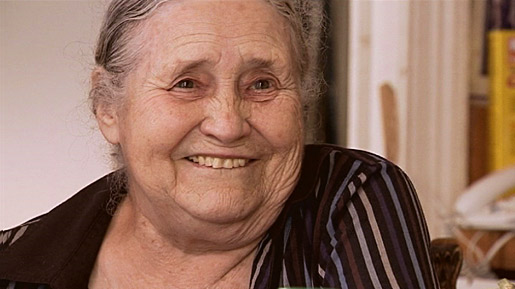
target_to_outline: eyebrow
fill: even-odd
[[[184,61],[180,61],[177,65],[174,65],[174,71],[186,71],[193,70],[197,69],[206,65],[210,65],[214,62],[209,59],[201,59],[197,60],[190,61],[188,60]],[[275,66],[276,62],[272,60],[263,58],[256,57],[258,58],[253,58],[249,60],[244,63],[242,68],[243,70],[256,69],[272,68]]]
[[[258,58],[253,58],[245,64],[246,67],[253,68],[266,68],[274,66],[274,61],[268,59]]]
[[[207,59],[199,59],[201,60],[189,61],[180,61],[178,65],[174,65],[174,70],[181,71],[193,70],[203,66],[212,62],[213,61],[211,61]]]

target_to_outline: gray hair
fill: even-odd
[[[102,25],[95,53],[96,68],[93,74],[93,82],[89,97],[92,112],[96,114],[98,106],[102,104],[111,107],[119,107],[124,102],[124,81],[127,75],[135,66],[142,47],[138,47],[131,41],[138,26],[146,19],[162,4],[171,0],[113,0],[109,6]],[[271,4],[279,13],[287,19],[291,27],[291,35],[294,43],[293,48],[301,79],[300,95],[303,101],[305,121],[308,125],[306,131],[310,132],[309,125],[310,111],[314,108],[314,103],[318,100],[322,84],[318,60],[321,47],[321,36],[324,30],[325,21],[322,0],[264,0]],[[124,165],[119,144],[113,148],[112,156],[116,166],[121,169]]]

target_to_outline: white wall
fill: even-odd
[[[87,99],[89,72],[93,62],[94,41],[100,24],[104,3],[97,1],[0,1],[0,229],[11,227],[49,210],[95,179],[109,171],[105,145],[88,110]]]
[[[454,200],[465,189],[467,178],[467,161],[468,87],[468,56],[470,52],[469,29],[471,0],[453,1],[430,0],[424,1],[371,1],[351,0],[350,5],[349,98],[348,145],[385,155],[386,144],[381,107],[380,88],[383,83],[389,83],[396,94],[398,117],[398,157],[395,161],[409,174],[417,190],[433,238],[449,234],[445,223],[452,212]]]

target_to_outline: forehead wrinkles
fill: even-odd
[[[202,38],[212,41],[217,40],[236,40],[240,39],[245,40],[263,41],[275,46],[276,45],[290,43],[289,29],[281,25],[272,26],[267,22],[246,22],[234,24],[224,24],[209,22],[190,22],[173,25],[164,21],[148,22],[140,31],[140,35],[144,38],[145,42],[155,42],[166,41],[172,43],[181,42],[185,43],[192,39],[195,40],[202,40]]]
[[[144,40],[144,48],[143,53],[144,57],[151,61],[159,61],[163,65],[174,65],[171,62],[178,60],[186,60],[205,59],[215,62],[224,54],[234,52],[245,58],[261,56],[263,58],[270,58],[269,55],[274,55],[274,60],[281,59],[285,62],[294,61],[288,57],[292,57],[292,52],[288,39],[279,39],[274,35],[254,30],[236,35],[233,33],[227,33],[221,34],[204,29],[195,27],[187,24],[182,25],[189,28],[185,31],[178,29],[154,27],[148,40]],[[205,27],[204,23],[197,22],[198,27]]]
[[[173,1],[166,3],[157,10],[155,14],[142,23],[138,33],[145,43],[162,40],[171,42],[180,41],[182,37],[191,36],[219,37],[227,40],[246,37],[256,37],[256,40],[265,41],[270,44],[281,43],[288,46],[291,42],[290,38],[291,28],[286,18],[280,14],[265,1],[261,0],[256,1],[200,0],[188,0],[184,1]]]
[[[140,61],[147,62],[163,62],[155,65],[163,67],[173,65],[172,61],[182,58],[181,54],[191,58],[209,59],[214,60],[221,57],[220,53],[225,53],[233,47],[237,47],[239,54],[243,56],[257,56],[262,49],[265,57],[273,54],[275,59],[279,58],[293,66],[295,56],[290,34],[291,28],[286,19],[263,1],[264,6],[250,13],[248,8],[243,18],[241,13],[235,15],[235,5],[230,5],[226,12],[223,5],[216,7],[216,11],[206,14],[205,9],[197,11],[193,8],[203,1],[187,0],[192,2],[180,1],[167,3],[163,6],[150,18],[142,22],[133,41],[140,42],[141,48]],[[240,4],[252,2],[239,0],[234,2]],[[197,4],[193,6],[177,5],[181,3]],[[210,0],[203,3],[210,3],[217,2]],[[246,5],[240,5],[244,11]],[[186,55],[188,51],[192,52],[191,55]]]

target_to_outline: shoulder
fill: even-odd
[[[398,166],[377,155],[367,152],[324,145],[306,147],[306,159],[311,159],[317,168],[317,180],[314,189],[316,208],[316,215],[314,229],[314,248],[320,248],[319,259],[325,277],[330,276],[340,281],[328,287],[338,287],[345,283],[350,287],[356,287],[357,279],[353,279],[353,271],[364,277],[360,280],[372,288],[423,288],[424,284],[433,289],[434,278],[428,256],[429,237],[422,210],[414,187],[408,177]],[[347,259],[352,251],[352,260]],[[368,260],[375,260],[372,266]]]
[[[327,185],[338,186],[346,186],[352,183],[356,186],[360,185],[371,178],[395,179],[398,182],[409,182],[409,180],[404,172],[396,165],[384,158],[370,152],[360,150],[344,148],[338,146],[326,144],[319,144],[315,145],[306,145],[302,177],[308,177],[315,178],[315,175],[319,180],[326,180]]]
[[[385,158],[369,152],[359,150],[342,148],[334,145],[308,145],[306,149],[303,176],[316,178],[315,194],[320,195],[321,206],[326,206],[326,202],[340,202],[339,208],[348,208],[349,202],[363,201],[372,205],[380,205],[382,201],[387,201],[388,205],[396,206],[400,201],[404,205],[411,203],[408,205],[419,207],[415,189],[409,178],[403,170]]]
[[[382,157],[369,152],[358,150],[342,148],[334,145],[307,145],[305,151],[304,161],[297,188],[292,199],[294,203],[301,204],[298,209],[311,211],[317,215],[317,222],[330,222],[334,224],[351,221],[352,214],[358,214],[359,220],[363,221],[368,219],[374,215],[381,219],[391,214],[396,214],[408,212],[412,215],[421,215],[421,208],[413,185],[407,175],[396,165]],[[342,227],[349,228],[348,224]]]
[[[4,230],[0,230],[0,252],[4,250],[15,242],[23,236],[26,232],[31,230],[36,226],[35,224],[39,222],[46,215],[41,215],[30,220],[20,225],[10,229]],[[30,230],[29,229],[30,226]]]
[[[319,219],[318,221],[332,226],[331,234],[353,234],[362,230],[361,226],[365,226],[370,229],[370,226],[376,226],[382,230],[388,228],[388,234],[400,234],[400,231],[396,231],[392,228],[403,228],[405,233],[416,230],[418,236],[422,236],[425,242],[429,242],[429,236],[427,231],[422,209],[414,186],[406,173],[393,163],[375,154],[368,152],[325,145],[321,146],[316,145],[306,149],[307,154],[313,154],[317,168],[315,185],[311,189]]]
[[[45,227],[45,229],[58,228],[62,225],[70,221],[68,217],[76,216],[79,217],[83,214],[91,212],[91,209],[95,209],[101,206],[107,207],[107,201],[109,197],[109,175],[96,181],[84,188],[64,202],[46,213],[36,217],[20,225],[10,229],[4,230],[0,230],[0,252],[11,246],[19,240],[23,240],[23,237],[30,235],[29,233],[40,227]],[[48,226],[52,224],[54,226]]]
[[[311,144],[305,146],[305,157],[306,161],[322,161],[328,158],[332,158],[334,160],[346,162],[351,161],[357,161],[365,165],[374,167],[383,164],[394,165],[390,161],[374,153],[362,150],[356,149],[347,148],[336,145],[330,144]]]
[[[25,223],[9,230],[0,231],[0,279],[15,280],[29,280],[33,278],[41,278],[41,281],[48,281],[49,276],[54,276],[57,272],[78,249],[83,243],[84,238],[91,233],[94,228],[99,227],[96,231],[100,232],[107,227],[110,218],[107,209],[110,198],[110,174],[87,186],[69,199],[52,210]],[[97,233],[98,239],[102,239],[101,233]]]

